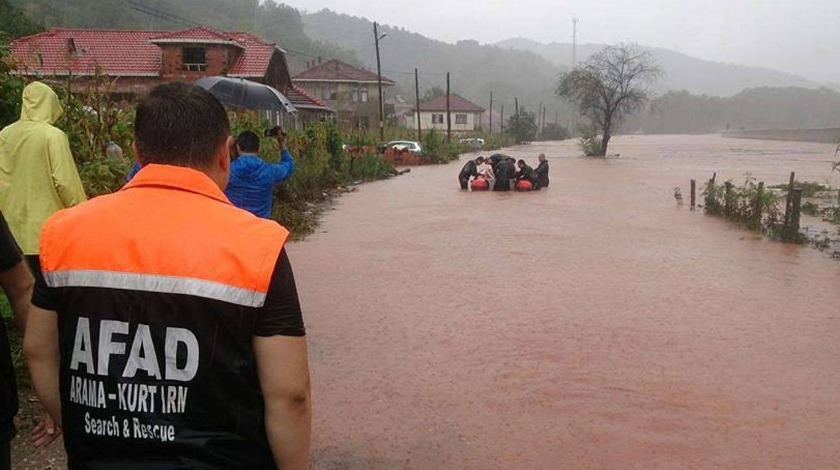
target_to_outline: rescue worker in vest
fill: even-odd
[[[268,163],[259,158],[260,146],[260,138],[254,131],[245,131],[240,133],[236,140],[236,155],[231,162],[230,179],[225,193],[235,206],[245,209],[261,218],[271,218],[274,195],[274,187],[288,178],[295,170],[295,161],[286,146],[286,132],[279,128],[274,128],[268,132],[276,137],[281,153],[280,163]]]
[[[17,326],[20,330],[24,331],[34,282],[32,275],[23,259],[21,251],[13,237],[2,213],[0,213],[0,286],[7,297]],[[7,470],[11,469],[10,454],[10,442],[16,433],[14,418],[18,410],[18,395],[10,345],[4,321],[0,320],[0,470]],[[32,440],[39,446],[52,442],[60,433],[51,420],[44,420],[33,430]]]
[[[484,161],[484,157],[480,156],[474,160],[468,160],[466,164],[462,168],[460,172],[458,177],[460,185],[462,190],[468,189],[468,184],[471,177],[475,178],[479,176],[478,165],[482,165]]]
[[[0,131],[0,209],[4,214],[12,232],[32,269],[37,271],[39,266],[38,255],[39,238],[43,224],[56,211],[78,204],[87,199],[70,148],[68,139],[65,133],[53,125],[63,113],[63,109],[55,92],[48,86],[40,82],[31,82],[23,90],[21,116],[19,120]]]
[[[544,153],[540,153],[538,158],[539,162],[538,166],[534,169],[537,175],[537,181],[538,185],[533,189],[538,189],[549,186],[549,165],[547,161]]]
[[[533,190],[539,190],[537,174],[533,168],[526,164],[526,162],[521,158],[517,163],[519,169],[516,175],[516,181],[525,180],[530,182]]]
[[[119,191],[55,214],[44,226],[41,243],[43,276],[36,279],[24,344],[35,389],[46,407],[64,429],[69,468],[169,469],[182,468],[223,469],[308,469],[311,411],[305,332],[291,266],[283,246],[290,233],[274,221],[264,220],[232,205],[223,193],[229,174],[230,127],[225,109],[209,92],[191,84],[173,83],[157,86],[137,105],[134,152],[143,167],[133,180]]]

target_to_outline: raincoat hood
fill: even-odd
[[[51,125],[55,123],[63,113],[57,94],[48,86],[40,82],[32,82],[24,88],[23,94],[21,116],[21,121],[32,121],[46,123]]]

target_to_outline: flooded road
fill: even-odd
[[[417,168],[396,179],[361,186],[325,215],[318,233],[290,247],[309,335],[314,407],[313,460],[318,469],[793,468],[839,468],[840,460],[840,264],[815,250],[768,241],[688,208],[688,181],[694,177],[700,185],[717,170],[719,179],[740,182],[747,171],[770,184],[785,182],[792,169],[800,180],[824,181],[831,177],[832,145],[723,139],[718,137],[616,137],[610,150],[622,156],[606,160],[582,159],[572,142],[532,145],[505,150],[535,165],[537,152],[546,152],[551,168],[551,188],[535,193],[471,193],[458,190],[458,164]],[[687,205],[676,206],[672,187],[681,185]]]

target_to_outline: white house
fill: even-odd
[[[470,132],[480,130],[483,123],[482,120],[485,109],[456,94],[450,94],[450,104],[451,126],[453,132]],[[432,98],[420,104],[419,109],[422,130],[432,129],[445,131],[447,127],[446,114],[447,110],[446,103],[446,95]],[[417,113],[412,111],[411,122],[406,122],[407,127],[416,127]]]

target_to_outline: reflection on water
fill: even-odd
[[[513,156],[535,162],[537,153],[546,152],[551,166],[551,188],[535,193],[471,193],[458,190],[456,164],[418,168],[396,179],[362,186],[359,192],[344,196],[323,221],[320,233],[290,248],[309,330],[315,415],[313,451],[317,468],[722,468],[826,468],[837,464],[840,414],[836,396],[840,386],[840,264],[813,250],[769,241],[688,208],[688,182],[692,177],[701,183],[717,171],[718,181],[742,179],[746,171],[769,184],[785,181],[793,169],[801,180],[829,180],[832,145],[731,140],[717,137],[618,137],[610,151],[622,156],[604,161],[579,158],[573,142],[532,145],[507,150]],[[673,187],[681,186],[687,204],[675,206]]]

